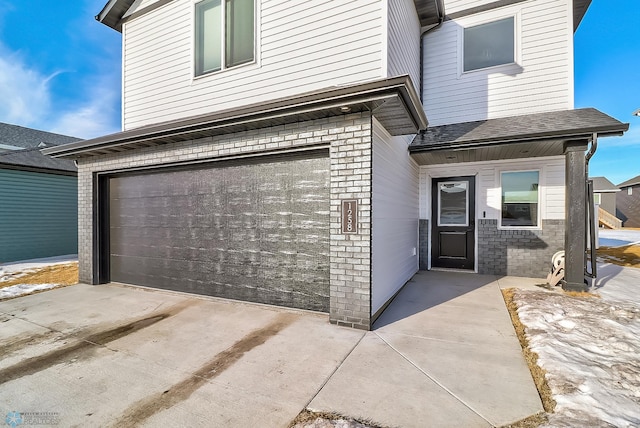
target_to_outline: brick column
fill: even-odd
[[[368,112],[344,116],[344,128],[335,127],[328,132],[334,133],[336,138],[331,139],[330,154],[331,166],[330,247],[330,322],[336,324],[366,330],[370,329],[371,313],[371,197],[372,133],[371,116]],[[341,201],[345,199],[356,199],[358,203],[358,234],[341,234]]]

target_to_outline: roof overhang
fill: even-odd
[[[127,13],[137,0],[109,0],[95,18],[100,22],[120,32],[122,31],[123,18],[127,18]],[[423,27],[436,24],[441,21],[444,16],[444,0],[414,0],[415,5],[418,16]],[[153,4],[140,10],[141,14],[147,10],[155,8]],[[159,0],[157,1],[163,4],[173,0]]]
[[[122,31],[122,18],[136,0],[109,0],[95,18],[98,21],[120,32]]]
[[[127,12],[136,2],[136,0],[109,0],[95,18],[100,22],[120,32],[122,31],[122,25],[125,20],[145,13],[156,8],[160,5],[168,3],[173,0],[158,0],[154,3],[146,7],[142,8],[134,14],[128,16]],[[426,27],[436,25],[444,19],[445,13],[444,0],[414,0],[415,7],[422,27]],[[592,0],[573,0],[573,19],[574,31],[577,29]]]
[[[55,175],[72,176],[77,176],[77,171],[73,171],[56,169],[25,165],[21,165],[9,163],[4,163],[0,162],[0,169],[20,171],[26,172],[30,172]]]
[[[621,183],[617,185],[621,190],[628,187],[632,187],[637,185],[640,184],[640,176],[638,176],[631,179]]]
[[[422,27],[432,26],[441,22],[444,17],[445,11],[444,4],[444,0],[414,0],[415,7]]]
[[[629,124],[621,122],[593,108],[541,113],[430,127],[416,136],[409,149],[414,159],[421,165],[535,157],[562,155],[566,143],[572,141],[589,141],[596,133],[599,137],[618,136],[628,130]]]
[[[573,0],[573,22],[574,32],[576,31],[588,9],[590,5],[592,0]]]
[[[418,96],[408,75],[392,78],[373,81],[362,84],[328,88],[304,94],[188,118],[141,127],[97,138],[44,149],[42,153],[55,157],[68,157],[77,158],[119,152],[127,150],[244,131],[366,111],[370,111],[391,135],[401,135],[414,134],[427,127],[428,122]]]

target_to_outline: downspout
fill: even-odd
[[[419,85],[420,91],[420,95],[419,93],[421,103],[424,105],[423,95],[424,91],[424,38],[426,34],[440,27],[444,21],[445,16],[444,7],[444,3],[440,6],[440,0],[434,0],[435,5],[438,16],[438,23],[432,27],[429,28],[421,33],[420,38],[420,74],[419,76],[420,80]]]
[[[420,50],[419,67],[419,97],[422,109],[424,110],[424,37],[430,32],[440,27],[444,21],[445,17],[444,2],[441,0],[433,0],[436,10],[438,18],[437,24],[429,28],[421,33],[419,41],[420,45],[419,52]],[[431,229],[427,228],[427,235],[429,244],[427,244],[427,251],[430,256],[431,252]],[[427,261],[427,269],[431,269],[431,264],[430,257],[426,257],[430,260]],[[419,242],[417,248],[420,248]],[[421,135],[424,131],[420,131]]]
[[[584,264],[585,276],[594,279],[597,277],[596,243],[595,216],[595,207],[593,193],[593,180],[589,180],[589,162],[597,150],[597,133],[593,133],[592,135],[590,148],[585,156],[585,169],[586,181],[585,185],[586,193],[586,201],[587,207],[585,220],[587,223],[587,232],[589,240],[589,246],[588,251],[585,251]],[[591,262],[591,271],[588,270],[589,262],[589,258]]]

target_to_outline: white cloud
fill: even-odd
[[[630,125],[629,129],[622,137],[616,137],[604,138],[602,141],[602,145],[608,147],[628,148],[640,146],[640,118],[634,117],[627,121],[631,124]]]
[[[51,106],[49,84],[50,78],[26,66],[19,54],[10,52],[0,46],[0,100],[0,120],[10,123],[28,126],[38,122],[39,118],[47,114]]]
[[[119,93],[114,90],[109,89],[108,79],[103,77],[97,79],[96,85],[88,85],[90,88],[87,93],[87,97],[76,105],[65,111],[55,118],[49,129],[52,132],[83,138],[92,138],[116,132],[121,129],[113,124],[113,118],[116,113],[115,107],[119,101]]]
[[[47,75],[31,64],[18,52],[12,52],[0,44],[0,108],[0,121],[81,138],[91,138],[119,131],[119,75],[113,72],[109,74],[80,76],[77,86],[74,90],[78,94],[77,99],[62,103],[51,88],[55,78],[64,71],[58,71]]]

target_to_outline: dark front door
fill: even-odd
[[[475,227],[475,177],[450,177],[433,179],[432,184],[432,267],[437,267],[463,269],[474,269]]]

